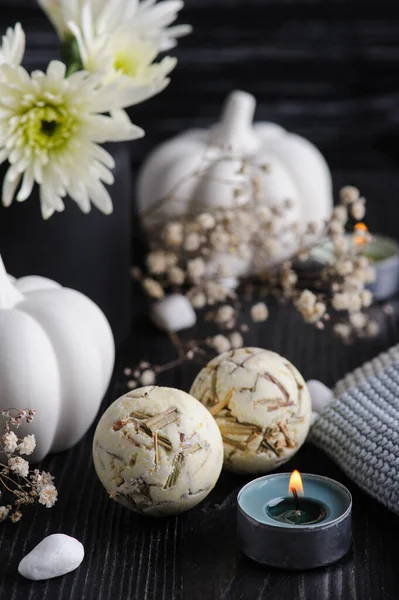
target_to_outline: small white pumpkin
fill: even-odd
[[[329,217],[333,205],[331,175],[325,160],[317,148],[304,138],[286,131],[278,125],[266,122],[253,124],[256,98],[245,92],[234,90],[227,99],[220,122],[209,130],[197,129],[187,131],[158,147],[149,157],[142,167],[138,182],[138,203],[145,227],[151,229],[174,219],[222,207],[227,209],[238,205],[233,191],[248,180],[248,175],[240,172],[243,158],[256,173],[259,182],[262,202],[270,206],[280,206],[290,199],[292,208],[285,213],[284,226],[297,222],[321,222]],[[236,257],[234,264],[231,256],[230,263],[235,276],[247,275],[255,266]],[[281,260],[295,251],[297,246],[291,235],[290,239],[282,241],[282,253],[272,261]],[[244,193],[239,198],[240,204],[245,204],[249,197]],[[267,172],[260,170],[259,166],[266,164],[271,167]]]
[[[93,422],[110,380],[114,363],[114,342],[110,327],[103,313],[90,299],[75,290],[64,288],[54,281],[42,277],[30,276],[16,280],[8,276],[0,256],[0,410],[11,408],[34,408],[37,412],[32,424],[19,429],[20,434],[35,433],[37,446],[32,459],[37,462],[49,453],[66,450],[78,442]]]

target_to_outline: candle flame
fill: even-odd
[[[299,495],[303,495],[304,492],[302,480],[300,473],[296,470],[294,470],[291,475],[290,477],[289,484],[289,492],[293,493],[293,489]]]
[[[354,230],[353,241],[356,246],[362,246],[366,244],[368,240],[368,235],[369,231],[367,226],[363,222],[359,222],[354,226]]]

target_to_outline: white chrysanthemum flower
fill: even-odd
[[[131,140],[143,136],[143,131],[131,123],[121,109],[142,100],[142,91],[130,89],[118,92],[115,87],[101,85],[97,76],[91,76],[83,71],[75,73],[66,80],[66,65],[57,61],[51,61],[46,72],[34,71],[30,77],[24,68],[3,64],[0,68],[0,164],[8,159],[10,166],[4,179],[2,196],[3,204],[9,206],[17,192],[17,201],[24,201],[29,197],[35,182],[40,185],[40,198],[43,217],[48,218],[56,211],[64,210],[63,198],[68,195],[75,200],[84,212],[90,211],[90,200],[105,214],[113,212],[111,199],[103,183],[113,184],[113,177],[109,169],[114,167],[114,160],[99,144],[109,141]],[[109,111],[111,116],[100,114]]]
[[[142,38],[152,41],[157,40],[161,51],[168,50],[176,45],[176,39],[191,32],[191,27],[187,25],[169,27],[176,19],[179,12],[185,4],[180,0],[167,0],[156,4],[156,0],[146,0],[142,2],[135,0],[37,0],[55,27],[61,39],[66,39],[70,34],[69,23],[73,22],[81,31],[85,25],[85,17],[84,8],[89,7],[93,16],[94,36],[100,36],[113,32],[119,25],[128,23],[132,33],[138,33]]]
[[[101,73],[105,84],[116,83],[120,89],[132,88],[140,88],[145,91],[143,99],[147,99],[163,90],[169,83],[167,76],[173,69],[178,61],[174,57],[166,56],[159,63],[154,62],[159,52],[159,40],[156,42],[145,39],[134,30],[128,22],[118,26],[112,32],[100,35],[96,35],[90,9],[87,5],[83,8],[86,15],[82,30],[78,27],[76,23],[70,22],[70,28],[77,41],[80,55],[84,68],[91,73]]]
[[[0,49],[0,65],[4,64],[8,64],[17,66],[21,64],[25,50],[25,35],[21,26],[18,22],[14,28],[8,28],[6,33],[2,38],[2,45]]]

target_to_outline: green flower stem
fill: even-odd
[[[66,64],[67,70],[66,76],[69,76],[76,72],[84,69],[77,42],[75,38],[71,37],[65,40],[61,45],[61,55],[62,61]]]

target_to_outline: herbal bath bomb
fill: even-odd
[[[273,352],[258,348],[248,347],[226,352],[213,359],[198,375],[193,384],[190,393],[202,403],[216,419],[223,437],[224,449],[224,467],[232,471],[252,473],[264,473],[274,469],[291,458],[303,443],[308,433],[311,417],[311,402],[306,384],[300,373],[288,360]]]
[[[98,476],[111,497],[125,506],[137,512],[154,516],[176,514],[193,507],[203,500],[212,489],[217,481],[223,464],[223,443],[219,429],[212,416],[201,403],[185,392],[172,388],[148,386],[130,392],[114,402],[103,415],[95,432],[93,448],[94,463]]]

